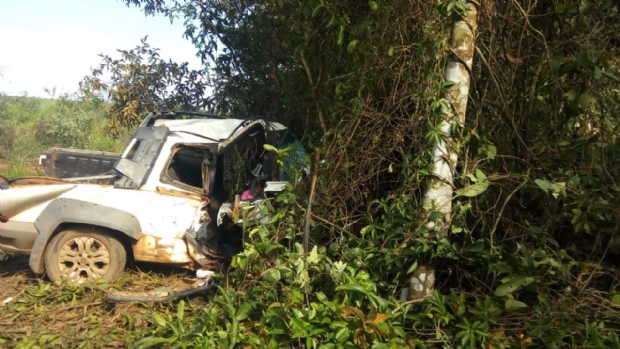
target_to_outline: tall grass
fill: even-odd
[[[0,96],[0,162],[5,162],[0,168],[0,174],[10,178],[26,175],[37,175],[36,167],[28,165],[36,160],[41,152],[50,147],[59,147],[118,152],[122,150],[129,138],[129,134],[115,139],[109,136],[105,112],[106,104],[101,101],[83,101],[73,100],[65,96],[58,98],[50,99],[30,97]]]

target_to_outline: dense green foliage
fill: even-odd
[[[110,134],[116,136],[138,125],[148,112],[160,112],[166,110],[192,110],[204,108],[210,104],[209,98],[205,96],[205,84],[202,71],[189,70],[187,62],[179,64],[161,59],[157,49],[150,47],[145,36],[141,41],[141,45],[129,50],[118,50],[121,55],[121,59],[115,59],[108,55],[100,55],[102,61],[97,68],[93,69],[90,76],[86,76],[80,84],[82,99],[88,101],[96,101],[103,97],[108,99],[111,103],[100,106],[109,122]]]
[[[450,23],[462,8],[457,1],[389,1],[159,1],[133,0],[148,12],[160,11],[186,20],[187,37],[193,41],[211,71],[217,109],[237,115],[267,114],[293,126],[311,144],[319,144],[326,160],[320,171],[320,187],[312,238],[318,249],[317,262],[305,265],[293,243],[303,223],[299,219],[303,205],[290,205],[277,226],[261,229],[238,263],[247,258],[206,313],[198,315],[204,328],[188,327],[186,340],[241,342],[251,346],[342,347],[350,345],[382,347],[410,341],[428,347],[510,347],[617,347],[618,279],[615,270],[614,236],[619,224],[617,144],[619,103],[617,47],[618,7],[614,1],[481,2],[469,107],[465,128],[455,130],[461,146],[451,235],[434,235],[419,227],[420,198],[432,143],[443,136],[435,127],[442,103],[443,77]],[[433,300],[400,311],[396,298],[417,262],[434,259],[438,272],[438,290]],[[163,324],[158,335],[169,336],[174,328]]]

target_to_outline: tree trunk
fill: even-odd
[[[434,144],[433,153],[432,176],[428,183],[423,202],[425,207],[433,207],[426,214],[426,229],[440,235],[447,235],[450,227],[452,212],[453,180],[457,161],[456,148],[460,142],[451,133],[454,122],[463,127],[465,121],[465,116],[469,92],[470,78],[474,52],[474,32],[476,28],[478,15],[476,4],[472,1],[466,0],[461,0],[469,10],[463,16],[456,20],[452,28],[450,40],[450,47],[453,53],[448,62],[445,76],[447,81],[453,81],[455,84],[449,88],[445,97],[450,107],[441,111],[444,117],[440,125],[441,130],[448,135],[438,143]],[[435,269],[429,264],[420,264],[409,282],[409,301],[421,300],[431,296],[434,290],[435,276]],[[428,214],[432,211],[442,212],[443,217],[436,219],[430,219]]]

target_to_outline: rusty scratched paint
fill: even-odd
[[[142,261],[166,264],[174,264],[178,266],[193,269],[194,265],[194,261],[189,256],[186,242],[182,239],[175,239],[172,245],[164,245],[160,244],[161,238],[145,235],[139,239],[136,243],[132,245],[133,254],[136,261]]]
[[[173,196],[186,198],[198,200],[202,200],[204,199],[202,195],[196,193],[192,193],[184,191],[175,190],[161,187],[157,186],[159,187],[156,187],[156,192],[168,196]]]

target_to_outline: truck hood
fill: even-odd
[[[40,204],[53,199],[71,190],[77,186],[76,184],[63,184],[59,185],[37,185],[24,187],[20,187],[6,190],[0,190],[0,216],[8,219],[23,211]]]

